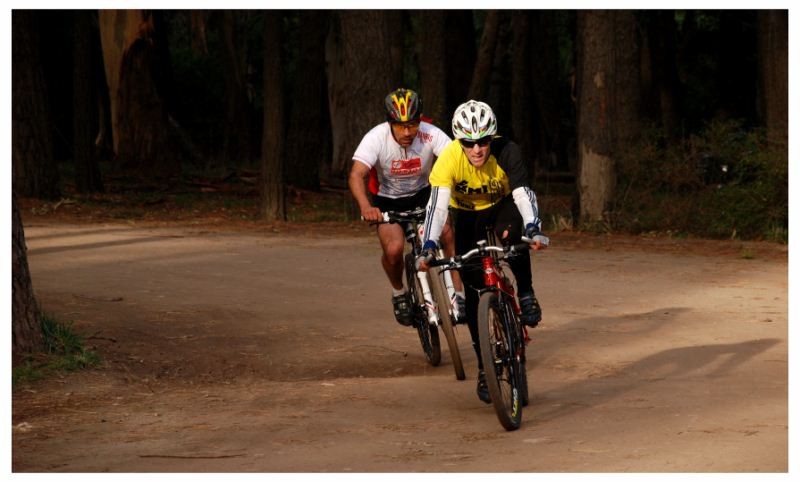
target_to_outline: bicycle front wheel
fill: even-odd
[[[414,266],[414,258],[412,254],[408,253],[405,258],[406,278],[410,296],[412,300],[412,307],[414,314],[414,325],[417,330],[421,345],[425,356],[428,363],[433,366],[438,366],[441,361],[441,349],[439,335],[437,325],[429,323],[424,298],[423,292],[416,274],[417,272]]]
[[[438,307],[438,311],[441,322],[441,329],[445,336],[456,376],[457,380],[465,380],[465,374],[452,319],[449,311],[451,304],[441,277],[441,269],[435,267],[430,273],[431,287],[432,293]]]
[[[513,332],[514,320],[508,318],[508,314],[500,304],[499,296],[505,296],[495,291],[491,291],[481,294],[478,310],[478,327],[482,360],[489,392],[497,417],[504,428],[510,431],[519,428],[521,422],[523,401],[520,384],[522,373],[516,338]]]

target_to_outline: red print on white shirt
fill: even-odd
[[[391,173],[395,175],[412,175],[420,172],[422,163],[421,158],[417,157],[417,158],[394,160],[391,163]]]

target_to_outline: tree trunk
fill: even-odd
[[[331,157],[331,123],[328,113],[327,82],[325,76],[325,59],[324,52],[326,39],[329,29],[330,12],[319,10],[301,11],[298,16],[297,41],[297,57],[294,62],[297,68],[290,98],[294,100],[289,106],[289,122],[285,151],[286,179],[288,183],[301,188],[318,190],[320,186],[320,167],[329,165]]]
[[[494,10],[490,10],[486,14],[480,45],[469,91],[469,95],[470,99],[482,101],[486,101],[489,87],[489,83],[492,67],[494,63],[494,56],[498,35],[500,15],[498,11]]]
[[[265,12],[264,39],[264,122],[262,142],[261,193],[261,214],[263,220],[269,222],[286,219],[286,212],[283,176],[283,100],[282,30],[282,14],[278,11],[271,10]]]
[[[38,36],[35,19],[36,13],[32,11],[19,10],[12,12],[12,92],[12,136],[13,188],[20,196],[50,199],[55,199],[60,196],[59,175],[53,152],[53,140],[51,132],[51,122],[47,96],[47,91],[42,72]]]
[[[530,19],[531,13],[525,10],[512,12],[513,51],[512,55],[511,102],[512,129],[513,137],[519,145],[525,160],[533,160],[533,143],[534,137],[532,132],[533,112],[530,106],[533,101],[532,93],[536,87],[531,85],[530,52],[529,48],[530,30]],[[533,177],[534,167],[532,161],[528,167],[529,174]]]
[[[221,31],[223,42],[223,64],[225,75],[225,99],[226,111],[223,140],[223,161],[226,167],[234,167],[248,164],[250,159],[250,116],[246,85],[246,46],[238,34],[237,17],[246,13],[227,10],[221,11]]]
[[[760,84],[760,109],[762,121],[767,128],[770,142],[786,146],[788,142],[788,12],[784,10],[766,10],[758,12],[758,35]]]
[[[535,105],[533,129],[531,133],[534,137],[532,155],[537,169],[555,170],[559,167],[558,154],[562,141],[561,125],[562,121],[561,107],[562,89],[560,84],[557,20],[557,16],[564,13],[545,11],[537,11],[532,13],[531,24],[531,84],[530,88]],[[561,164],[563,168],[564,159]]]
[[[375,125],[385,119],[383,100],[388,93],[402,85],[402,28],[398,27],[402,20],[401,12],[381,10],[347,10],[338,12],[338,21],[334,21],[334,27],[328,42],[327,55],[330,109],[333,140],[333,157],[329,177],[330,181],[344,186],[354,151],[364,134]]]
[[[151,177],[162,177],[177,174],[180,168],[180,158],[171,141],[170,128],[164,99],[159,89],[161,76],[166,75],[160,51],[164,46],[159,43],[161,39],[156,32],[156,12],[136,10],[101,10],[99,16],[102,45],[111,106],[112,128],[115,153],[122,168],[132,174]]]
[[[92,11],[73,11],[74,21],[73,69],[73,141],[76,190],[81,193],[98,192],[104,191],[97,159],[97,153],[94,142],[99,130],[98,119],[99,108],[98,101],[98,81],[96,73],[94,51],[92,41],[96,29]]]
[[[639,77],[635,19],[631,11],[579,11],[578,16],[578,135],[580,214],[584,222],[608,221],[615,190],[615,163],[623,147],[627,147],[637,133],[639,118]]]
[[[13,359],[15,363],[25,354],[41,349],[42,343],[41,313],[33,291],[27,259],[25,237],[18,206],[16,194],[12,192],[12,325],[12,347]]]
[[[472,78],[476,56],[476,50],[472,11],[447,10],[445,14],[445,46],[447,62],[447,74],[445,78],[447,97],[446,117],[443,123],[449,126],[453,113],[458,105],[469,100],[469,83],[464,80]],[[450,129],[446,128],[445,132],[450,133]]]
[[[423,111],[425,115],[433,119],[434,123],[449,132],[450,117],[447,111],[447,97],[446,84],[448,65],[445,49],[445,12],[440,10],[431,10],[416,13],[419,31],[416,37],[417,41],[416,47],[420,80],[420,95],[423,102]]]
[[[679,136],[680,124],[679,101],[679,83],[677,65],[677,31],[674,10],[641,12],[643,22],[640,55],[641,74],[642,108],[649,118],[660,123],[668,140]]]

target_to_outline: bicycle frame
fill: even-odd
[[[384,222],[388,223],[392,222],[400,224],[404,232],[405,238],[409,245],[413,256],[416,257],[422,252],[421,238],[422,224],[416,216],[420,214],[424,215],[424,210],[421,211],[417,210],[408,213],[404,216],[399,216],[392,213],[384,213]],[[417,271],[416,275],[419,281],[423,294],[423,299],[426,309],[429,324],[434,325],[441,326],[441,321],[438,312],[440,309],[434,299],[426,273]],[[443,276],[446,290],[452,306],[448,308],[450,310],[451,316],[456,317],[458,312],[451,272],[445,271]],[[436,253],[439,258],[444,257],[443,252],[440,248]]]

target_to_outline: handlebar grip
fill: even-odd
[[[533,236],[533,238],[528,238],[524,236],[521,237],[522,240],[528,243],[534,243],[537,241],[539,241],[541,245],[545,246],[549,246],[549,238],[546,236],[542,234],[538,234]]]

